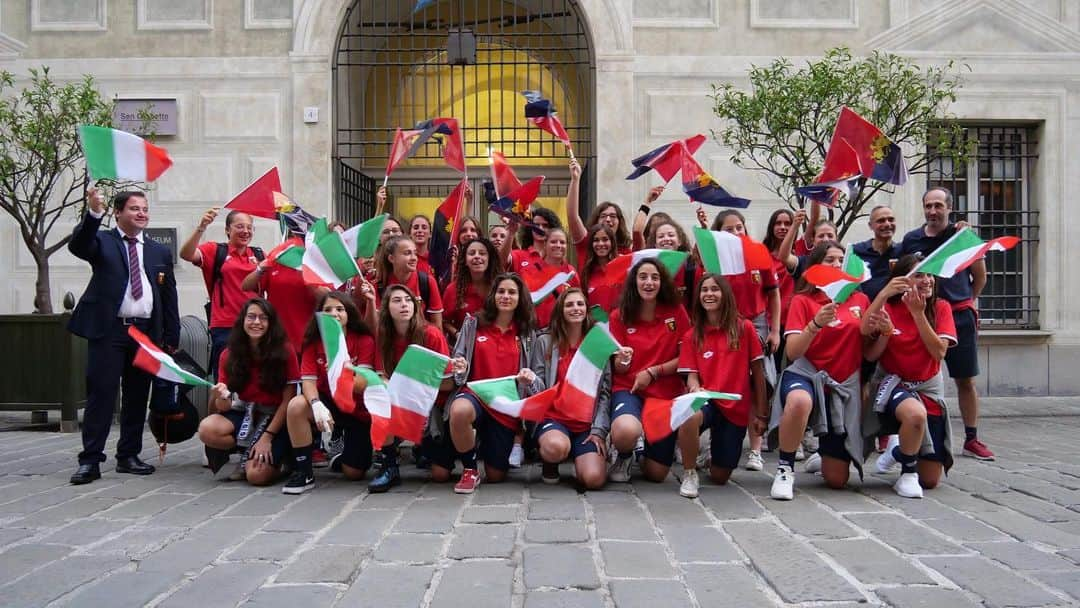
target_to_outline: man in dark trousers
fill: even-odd
[[[116,447],[116,472],[143,475],[153,474],[155,468],[139,459],[152,377],[132,365],[138,346],[128,335],[129,326],[134,326],[167,351],[175,350],[179,341],[179,318],[172,255],[168,248],[145,237],[143,230],[150,220],[147,198],[140,192],[121,192],[113,198],[115,229],[99,230],[106,209],[104,195],[92,188],[87,191],[88,210],[76,228],[68,247],[74,255],[90,263],[93,271],[89,284],[74,311],[69,326],[69,331],[88,340],[87,398],[82,427],[83,450],[78,456],[79,467],[71,479],[71,484],[86,484],[100,478],[100,463],[106,460],[104,448],[111,427],[117,390],[122,388],[122,404],[120,414],[120,437]]]

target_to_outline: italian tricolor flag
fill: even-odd
[[[327,363],[327,379],[335,404],[342,413],[351,414],[356,410],[356,405],[353,395],[355,374],[347,348],[345,329],[334,317],[326,313],[316,312],[315,317],[325,351]]]
[[[140,345],[133,361],[135,366],[154,376],[174,383],[195,386],[212,387],[212,383],[183,369],[174,361],[172,357],[161,350],[143,333],[133,326],[129,326],[128,335]]]
[[[558,386],[550,388],[537,394],[523,399],[519,398],[517,389],[516,376],[507,376],[499,378],[471,382],[467,383],[468,388],[473,391],[480,400],[493,410],[515,418],[538,422],[542,421],[556,398],[558,390]]]
[[[558,412],[568,420],[584,422],[590,422],[594,410],[597,392],[604,369],[610,357],[621,347],[604,324],[596,324],[586,335],[570,362],[564,379],[560,384],[560,390],[553,406],[553,411]]]
[[[619,255],[607,265],[607,276],[614,280],[616,285],[620,285],[624,283],[628,274],[635,265],[645,259],[654,258],[667,269],[668,273],[673,277],[688,258],[689,254],[681,251],[658,249],[639,250],[629,254]]]
[[[740,236],[724,231],[713,231],[694,226],[693,231],[701,260],[706,272],[728,276],[741,274],[749,270],[764,270],[771,269],[772,263],[771,255],[766,247],[745,235]]]
[[[575,275],[575,271],[560,271],[556,268],[550,268],[537,272],[531,272],[527,273],[522,277],[530,291],[531,298],[534,305],[540,303],[549,296],[553,294],[556,289],[565,284]]]
[[[1014,236],[999,237],[985,242],[968,227],[961,229],[954,235],[933,251],[914,268],[908,276],[918,273],[926,273],[945,278],[949,278],[969,267],[974,262],[982,258],[990,251],[1005,251],[1014,247],[1019,243],[1020,239]]]
[[[292,238],[280,244],[271,251],[267,256],[269,261],[285,267],[297,270],[301,269],[305,249],[302,241],[298,238]]]
[[[699,391],[680,396],[673,400],[652,398],[646,398],[643,409],[642,420],[645,436],[651,444],[663,440],[673,433],[711,400],[729,400],[736,401],[741,399],[741,395],[729,393],[710,391]]]
[[[153,182],[173,164],[165,149],[153,145],[138,136],[122,131],[105,127],[89,125],[82,125],[78,129],[91,179],[120,179],[147,182]]]
[[[343,233],[342,238],[347,248],[352,254],[354,258],[368,258],[373,257],[379,244],[379,240],[383,226],[389,214],[382,214],[353,227]]]
[[[871,278],[871,273],[867,264],[853,252],[853,247],[849,247],[846,252],[840,268],[822,264],[817,264],[807,269],[804,276],[808,282],[818,287],[834,302],[838,304],[843,303],[856,291],[860,284]]]
[[[302,271],[305,282],[310,285],[319,285],[337,288],[346,282],[349,278],[358,275],[360,271],[352,254],[346,245],[340,233],[328,229],[325,218],[320,218],[306,236],[306,244],[302,262]]]
[[[367,382],[364,394],[364,403],[372,418],[371,433],[372,444],[377,449],[383,445],[389,436],[404,438],[419,444],[431,409],[437,397],[443,373],[449,362],[448,357],[415,344],[409,345],[388,382],[384,382],[374,371],[366,368],[354,368]]]

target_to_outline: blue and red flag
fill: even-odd
[[[714,206],[745,208],[750,204],[750,200],[733,196],[717,183],[714,178],[701,167],[686,148],[680,145],[681,153],[681,175],[683,190],[689,196],[690,200]]]
[[[521,224],[526,220],[526,215],[531,205],[538,196],[545,176],[540,175],[529,180],[506,195],[499,198],[490,205],[490,210],[500,215],[511,219]]]
[[[880,129],[844,105],[836,124],[830,149],[838,139],[843,139],[853,148],[857,156],[861,174],[866,177],[893,184],[901,185],[907,181],[908,173],[901,149],[887,138]]]
[[[630,162],[637,168],[626,179],[631,180],[636,179],[654,169],[666,182],[670,181],[681,168],[681,151],[684,147],[690,154],[695,153],[705,141],[705,135],[698,134],[690,138],[669,143],[654,149],[645,154],[634,159]]]
[[[830,207],[834,206],[839,195],[843,192],[850,200],[858,183],[862,178],[859,157],[855,150],[846,139],[841,139],[834,138],[827,152],[823,169],[812,184],[796,188],[796,193],[800,195]]]
[[[497,200],[520,188],[522,184],[518,179],[502,153],[494,150],[489,150],[489,164],[491,168],[492,180],[495,196],[493,200]]]
[[[448,135],[452,133],[450,127],[444,124],[436,124],[434,120],[428,120],[417,124],[415,128],[406,130],[396,129],[388,159],[386,173],[388,177],[401,162],[415,154],[424,143],[437,133]]]
[[[466,172],[465,155],[462,133],[456,118],[439,117],[430,121],[436,128],[436,133],[446,135],[446,140],[443,144],[443,157],[446,164],[460,172]]]
[[[554,107],[550,100],[544,99],[538,91],[523,91],[522,95],[526,98],[525,116],[528,121],[543,130],[553,135],[563,143],[568,149],[572,149],[570,138],[557,115]]]
[[[441,280],[450,276],[451,262],[450,248],[457,243],[460,221],[465,209],[467,179],[463,178],[450,194],[436,210],[434,214],[432,232],[429,245],[429,259],[437,279]]]

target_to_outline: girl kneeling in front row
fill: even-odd
[[[712,401],[683,424],[677,432],[684,470],[679,494],[691,499],[697,496],[699,484],[696,468],[699,448],[699,434],[707,428],[711,430],[709,477],[715,483],[724,485],[738,465],[748,425],[754,424],[758,435],[762,434],[767,423],[766,380],[763,362],[764,354],[753,323],[739,316],[732,289],[724,277],[712,273],[703,275],[695,292],[691,314],[692,326],[683,336],[678,371],[687,375],[687,388],[691,393],[703,390],[737,393],[743,397],[738,401]]]
[[[605,444],[609,425],[608,412],[611,390],[611,369],[608,363],[602,371],[598,387],[577,387],[583,390],[596,390],[594,403],[556,403],[536,430],[542,462],[542,481],[554,484],[559,482],[558,465],[569,457],[573,458],[577,480],[580,487],[589,490],[601,489],[606,480]],[[567,381],[567,371],[585,336],[594,326],[584,293],[579,287],[570,287],[559,296],[552,311],[550,333],[540,336],[538,349],[546,356],[546,386],[553,386],[557,383]],[[581,410],[575,413],[564,408],[580,406]]]
[[[860,375],[864,339],[860,329],[861,319],[870,302],[862,292],[854,292],[841,304],[833,303],[825,292],[800,277],[787,319],[786,336],[786,356],[792,363],[784,370],[773,405],[770,432],[779,426],[779,464],[771,489],[771,496],[778,500],[791,500],[793,496],[795,455],[807,426],[819,437],[822,475],[829,487],[839,489],[846,485],[851,464],[855,465],[861,477],[865,454],[863,444]],[[829,241],[816,245],[809,258],[809,265],[821,263],[840,268],[845,252],[839,243]]]
[[[455,493],[470,494],[481,484],[476,459],[484,461],[487,482],[502,482],[510,468],[509,457],[514,445],[514,435],[522,425],[521,419],[493,410],[464,385],[468,382],[512,376],[517,378],[519,397],[531,396],[544,390],[544,357],[537,345],[534,314],[529,292],[519,275],[505,272],[497,277],[479,316],[466,318],[459,333],[452,354],[451,364],[455,383],[460,390],[451,400],[448,407],[449,434],[453,453],[446,449],[446,457],[432,464],[432,480],[448,479],[455,457],[461,459],[464,470],[454,489]]]
[[[199,426],[199,438],[205,444],[208,463],[214,474],[228,461],[229,453],[238,446],[247,451],[243,474],[249,483],[258,486],[270,485],[280,477],[285,459],[290,456],[290,446],[285,430],[286,406],[295,393],[300,374],[297,358],[274,308],[263,298],[251,298],[241,308],[241,312],[234,324],[218,363],[218,382],[211,393],[210,408],[214,413],[203,419]]]
[[[877,459],[877,470],[882,473],[890,472],[899,462],[902,472],[893,489],[902,497],[922,498],[924,489],[937,487],[942,475],[952,466],[951,429],[944,397],[944,381],[941,373],[941,362],[948,348],[958,343],[950,305],[935,296],[935,277],[921,272],[905,277],[918,262],[914,255],[900,258],[891,273],[893,277],[871,305],[871,314],[862,322],[863,333],[875,338],[874,346],[867,352],[867,358],[879,364],[871,389],[871,395],[876,395],[873,407],[881,424],[881,434],[893,435],[886,449]]]
[[[335,401],[327,376],[327,357],[316,319],[309,322],[305,335],[301,366],[302,392],[288,402],[288,433],[295,459],[295,470],[281,491],[286,494],[301,494],[314,488],[311,456],[313,440],[312,435],[312,422],[321,431],[330,431],[336,426],[343,431],[344,449],[331,463],[331,468],[342,472],[348,480],[361,480],[372,463],[372,447],[370,437],[371,418],[363,404],[363,391],[353,392],[354,410],[350,413],[345,412]],[[343,328],[351,365],[372,368],[375,360],[375,342],[370,330],[361,322],[359,310],[351,297],[340,291],[332,291],[320,296],[316,311],[331,315]],[[368,283],[361,287],[364,296],[369,298],[367,305],[374,306],[374,291]]]

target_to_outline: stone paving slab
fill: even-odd
[[[798,471],[796,501],[779,503],[768,498],[771,475],[738,470],[725,487],[703,482],[700,499],[678,497],[678,482],[613,484],[599,492],[577,493],[568,479],[553,487],[540,483],[536,464],[512,472],[506,483],[482,485],[474,496],[454,495],[450,485],[428,483],[425,472],[405,466],[406,482],[388,494],[368,495],[364,482],[349,482],[325,470],[317,471],[317,489],[302,496],[282,496],[279,485],[261,489],[213,478],[200,466],[201,450],[196,441],[171,447],[165,465],[149,478],[119,475],[107,464],[102,480],[81,488],[68,485],[79,435],[10,431],[0,448],[0,540],[0,603],[4,606],[264,606],[497,607],[756,606],[1059,606],[1080,604],[1080,466],[1056,446],[1069,445],[1080,428],[1080,418],[1039,419],[987,418],[979,429],[1000,459],[984,464],[961,457],[947,479],[921,501],[902,500],[889,489],[893,477],[872,475],[842,491],[826,490],[819,477]],[[766,471],[775,470],[775,454],[768,454]]]

